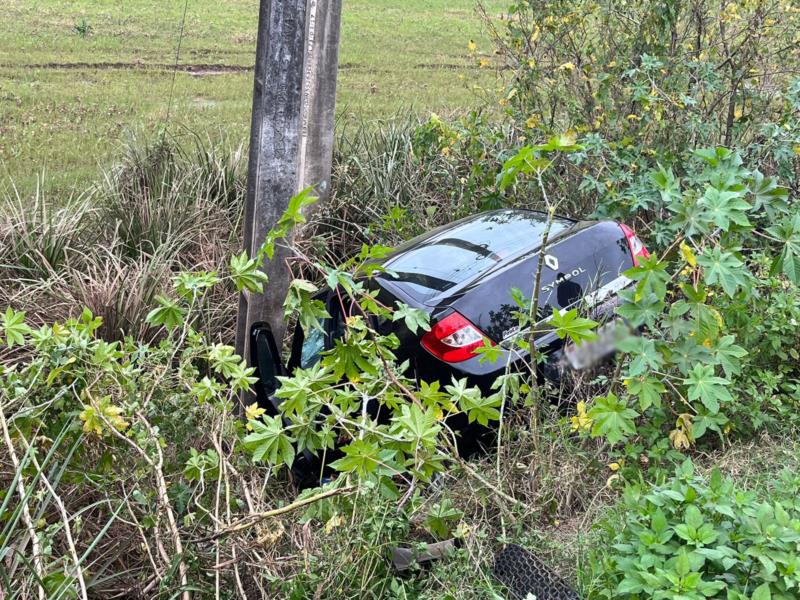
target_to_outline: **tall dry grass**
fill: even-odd
[[[168,286],[171,275],[183,270],[219,270],[239,246],[245,180],[243,148],[190,136],[189,141],[163,135],[152,141],[133,136],[126,144],[116,165],[103,174],[101,181],[84,192],[66,200],[47,196],[44,182],[28,193],[12,187],[12,192],[0,198],[0,303],[25,311],[34,323],[56,322],[80,313],[86,307],[105,320],[99,334],[112,341],[131,335],[140,339],[151,334],[143,319],[152,306],[154,295]],[[221,339],[230,339],[233,325],[234,290],[215,292],[203,317],[209,333]]]
[[[122,148],[116,164],[104,172],[98,182],[73,198],[54,198],[47,195],[45,181],[28,192],[16,189],[0,198],[0,303],[25,310],[34,323],[54,322],[79,313],[85,306],[105,319],[100,334],[114,340],[130,335],[138,337],[149,335],[144,319],[154,294],[168,286],[171,275],[182,270],[221,270],[232,253],[240,251],[241,220],[246,189],[246,153],[244,147],[188,134],[180,138],[164,134],[151,138],[133,134]],[[411,115],[379,124],[352,125],[338,132],[332,177],[334,189],[329,203],[316,212],[303,233],[302,249],[307,255],[333,265],[344,261],[366,244],[391,245],[461,216],[471,210],[446,190],[453,175],[447,161],[421,160],[413,150],[419,121]],[[235,319],[235,291],[226,289],[210,296],[201,317],[207,334],[230,342]]]

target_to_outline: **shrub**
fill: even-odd
[[[265,278],[257,267],[289,229],[303,221],[301,209],[312,201],[306,191],[291,202],[290,208],[257,257],[237,256],[221,271],[180,272],[173,277],[172,289],[154,297],[145,323],[161,331],[159,344],[122,337],[118,329],[130,329],[105,301],[132,302],[138,314],[148,294],[125,283],[125,271],[107,274],[109,281],[91,300],[108,309],[110,342],[97,337],[105,322],[87,309],[73,319],[32,329],[22,312],[9,309],[0,315],[0,342],[26,352],[0,365],[0,424],[3,434],[0,557],[22,554],[25,547],[32,559],[0,562],[0,585],[32,595],[38,587],[53,597],[84,588],[101,597],[115,590],[150,589],[158,581],[164,591],[215,591],[234,585],[301,593],[325,583],[327,597],[357,597],[365,588],[378,596],[404,586],[388,577],[386,548],[408,530],[408,517],[399,509],[409,497],[408,510],[418,505],[417,495],[454,457],[442,415],[461,412],[484,425],[498,418],[499,394],[484,397],[463,380],[441,390],[406,378],[392,355],[397,339],[375,332],[366,318],[353,316],[347,320],[346,333],[318,364],[283,379],[281,415],[266,417],[256,404],[246,407],[244,424],[233,413],[234,402],[255,381],[254,372],[229,346],[214,342],[195,328],[207,294],[220,284],[259,294]],[[245,562],[262,565],[264,561],[237,541],[243,535],[260,547],[283,537],[264,529],[261,522],[282,512],[251,518],[291,492],[289,485],[271,485],[302,452],[327,453],[337,436],[341,458],[329,464],[342,474],[322,489],[309,492],[312,506],[307,516],[331,527],[357,522],[364,539],[351,538],[346,546],[361,551],[342,570],[322,558],[316,576],[269,577],[282,569],[278,561],[247,574],[236,556],[249,556]],[[368,312],[426,327],[425,314],[403,306],[381,308],[350,272],[317,264]],[[323,310],[309,281],[295,280],[285,305],[287,315],[311,328]],[[458,519],[459,512],[443,500],[422,512],[425,526],[435,537],[448,535]],[[365,413],[365,403],[374,398],[386,407],[387,422],[373,422]],[[209,581],[206,574],[218,570],[221,558],[233,567]],[[380,254],[366,249],[354,271]],[[327,552],[344,544],[322,539],[319,550]],[[80,513],[92,517],[86,528],[75,520]],[[130,259],[111,257],[123,269]],[[146,275],[136,285],[150,286]]]
[[[657,154],[660,161],[698,146],[744,144],[761,137],[760,124],[776,120],[781,110],[780,90],[786,88],[798,66],[798,55],[791,50],[796,43],[796,28],[800,15],[794,2],[779,1],[682,2],[651,0],[621,4],[612,0],[574,0],[542,1],[520,0],[511,4],[503,19],[488,19],[501,61],[512,72],[502,104],[522,130],[594,132],[609,140],[625,141]]]
[[[786,469],[769,487],[758,492],[743,490],[715,469],[707,479],[694,473],[692,462],[686,461],[666,483],[649,488],[645,485],[631,485],[625,488],[621,504],[612,515],[601,522],[597,533],[603,541],[591,555],[588,571],[583,574],[589,598],[608,598],[655,599],[680,598],[699,600],[703,598],[726,598],[730,600],[795,599],[800,591],[800,476]]]
[[[620,447],[632,469],[643,456],[655,468],[697,445],[707,448],[719,441],[749,435],[767,423],[794,421],[798,399],[798,371],[792,358],[797,334],[781,329],[781,320],[794,318],[800,272],[797,267],[800,221],[796,204],[789,200],[788,190],[775,179],[747,167],[740,153],[722,148],[696,150],[694,158],[682,166],[686,176],[680,180],[669,167],[649,172],[652,189],[661,196],[663,216],[657,224],[660,245],[668,249],[662,254],[643,258],[625,274],[635,282],[635,288],[620,292],[625,301],[617,310],[618,315],[644,334],[620,338],[617,374],[624,385],[594,399],[576,427]],[[516,158],[507,161],[504,173],[512,173],[518,163]],[[764,352],[785,354],[787,360],[769,360]]]
[[[91,255],[86,255],[80,268],[70,268],[61,278],[45,288],[43,294],[52,316],[59,315],[62,320],[71,317],[77,317],[85,307],[103,321],[96,333],[102,339],[108,341],[123,341],[127,335],[142,341],[151,340],[155,330],[144,321],[154,302],[154,298],[168,283],[174,267],[174,260],[169,246],[161,246],[153,255],[130,259],[120,255],[118,249],[99,249]]]
[[[105,320],[97,334],[109,341],[121,340],[127,335],[148,338],[154,331],[144,321],[155,293],[180,269],[219,270],[239,244],[244,191],[242,150],[229,148],[225,143],[202,142],[197,136],[183,141],[164,134],[151,144],[133,137],[118,165],[105,173],[105,180],[87,193],[62,203],[46,195],[43,181],[30,195],[17,191],[0,199],[0,302],[25,309],[31,322],[41,324],[78,316],[85,306]],[[219,284],[204,299],[198,315],[204,330],[223,339],[232,339],[235,288]]]

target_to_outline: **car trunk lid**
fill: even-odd
[[[567,309],[582,303],[596,308],[631,282],[622,273],[635,265],[623,230],[615,222],[578,223],[570,233],[548,245],[544,258],[538,294],[539,318],[545,318],[555,310]],[[452,309],[458,312],[474,324],[492,340],[499,343],[519,330],[516,314],[520,309],[511,294],[516,287],[526,299],[535,295],[533,289],[541,252],[537,250],[528,253],[489,273],[448,298],[442,298],[435,312]]]

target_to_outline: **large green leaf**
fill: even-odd
[[[704,270],[705,282],[710,285],[719,284],[727,294],[733,297],[739,288],[747,286],[749,274],[744,264],[732,251],[725,250],[715,245],[712,249],[708,249],[698,257],[698,263]]]
[[[404,404],[400,406],[401,414],[393,419],[393,424],[392,431],[394,435],[413,442],[417,445],[425,445],[432,446],[435,442],[441,427],[438,423],[433,409],[431,407],[424,411],[418,404]]]
[[[259,264],[257,260],[248,257],[246,252],[242,252],[239,256],[233,255],[230,262],[231,277],[238,291],[247,290],[254,293],[261,293],[263,290],[263,285],[268,282],[268,275],[259,269]]]
[[[392,474],[398,470],[395,462],[396,450],[386,448],[381,449],[376,442],[363,439],[357,439],[342,448],[344,456],[330,464],[332,468],[346,472],[354,472],[360,476],[365,477],[371,474]]]
[[[474,387],[469,387],[467,380],[462,378],[458,380],[453,379],[452,385],[448,385],[444,388],[451,396],[453,401],[467,416],[470,423],[477,421],[481,425],[488,426],[489,422],[499,420],[500,416],[499,408],[502,402],[501,394],[494,394],[484,397],[479,389]]]
[[[628,367],[628,372],[630,377],[637,377],[645,374],[651,371],[656,371],[660,369],[664,362],[662,355],[656,347],[654,340],[640,336],[629,336],[619,341],[619,349],[624,352],[630,355],[631,361]]]
[[[720,190],[712,187],[708,187],[698,203],[704,210],[706,218],[711,221],[718,227],[724,231],[728,231],[732,222],[741,226],[747,226],[750,224],[745,213],[750,209],[750,205],[738,191]]]
[[[609,443],[614,444],[624,439],[629,435],[633,435],[636,430],[634,420],[638,415],[636,411],[628,407],[626,402],[623,398],[619,398],[610,392],[606,397],[597,397],[588,413],[593,422],[591,433],[593,437],[605,436]]]
[[[333,367],[334,373],[337,378],[345,376],[352,382],[357,382],[363,379],[363,375],[376,376],[379,368],[372,362],[377,360],[372,353],[368,352],[366,348],[354,337],[350,336],[345,340],[335,339],[335,348],[322,360],[325,364]]]
[[[417,308],[413,308],[403,303],[398,303],[392,318],[393,321],[403,320],[406,326],[411,332],[416,334],[419,329],[426,331],[430,330],[429,320],[430,316],[427,312]]]
[[[668,265],[666,261],[660,261],[654,253],[647,257],[638,257],[638,265],[625,271],[624,275],[638,282],[636,290],[636,300],[646,297],[653,292],[660,301],[664,299],[666,295],[667,285],[670,280],[670,276],[666,269]]]
[[[0,324],[6,340],[6,344],[10,347],[16,344],[21,346],[24,342],[24,336],[31,333],[31,329],[25,324],[25,313],[20,311],[15,311],[9,305],[4,314],[0,313]]]
[[[784,245],[773,263],[772,268],[772,275],[782,271],[786,276],[796,284],[800,285],[800,211],[791,219],[787,218],[777,226],[771,227],[766,231]]]
[[[754,174],[750,187],[750,191],[753,197],[753,212],[759,212],[763,209],[766,213],[769,220],[775,219],[777,215],[787,210],[788,190],[784,187],[779,186],[775,177],[764,176],[758,169]]]
[[[726,386],[730,386],[730,381],[714,375],[714,366],[696,364],[684,380],[687,390],[688,400],[693,401],[699,399],[711,414],[718,414],[720,402],[729,402],[733,399]]]
[[[285,464],[290,467],[293,462],[295,455],[293,443],[294,439],[285,433],[280,416],[277,415],[273,417],[249,421],[254,431],[243,439],[244,445],[252,454],[253,462],[266,462],[273,466]]]
[[[665,168],[659,164],[659,168],[649,174],[651,180],[656,186],[660,194],[664,206],[669,206],[680,199],[681,195],[680,184],[680,179],[676,178],[671,168]]]
[[[650,375],[640,375],[642,376],[633,377],[625,380],[628,392],[638,397],[640,409],[644,412],[651,406],[661,407],[661,396],[667,389],[660,380]]]
[[[657,297],[655,293],[651,293],[644,296],[639,295],[636,290],[622,290],[619,295],[625,301],[617,309],[617,314],[628,320],[633,327],[638,327],[642,325],[646,325],[651,328],[655,326],[657,318],[662,314],[666,306],[664,302]]]
[[[159,306],[150,311],[146,317],[146,322],[152,325],[158,326],[162,325],[168,329],[173,329],[183,324],[185,313],[185,309],[175,302],[161,295],[157,295],[155,299]]]
[[[741,364],[739,359],[749,354],[743,347],[739,346],[734,343],[736,338],[732,335],[721,337],[711,349],[717,360],[722,367],[727,377],[729,378],[740,373],[741,369]]]
[[[579,345],[585,341],[590,341],[597,338],[597,334],[593,331],[598,324],[596,321],[586,318],[579,317],[576,309],[568,310],[562,314],[558,310],[554,308],[552,317],[550,322],[555,329],[557,336],[561,339],[568,337],[575,343]]]

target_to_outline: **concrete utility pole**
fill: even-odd
[[[246,205],[243,226],[244,248],[253,256],[286,208],[291,197],[308,186],[314,186],[322,204],[329,194],[334,124],[341,0],[260,0]],[[286,266],[287,250],[277,247],[274,258],[262,267],[270,279],[263,295],[244,293],[240,299],[237,326],[236,351],[249,361],[249,333],[254,322],[264,321],[270,324],[279,347],[284,333],[282,305],[288,289],[289,273]]]

